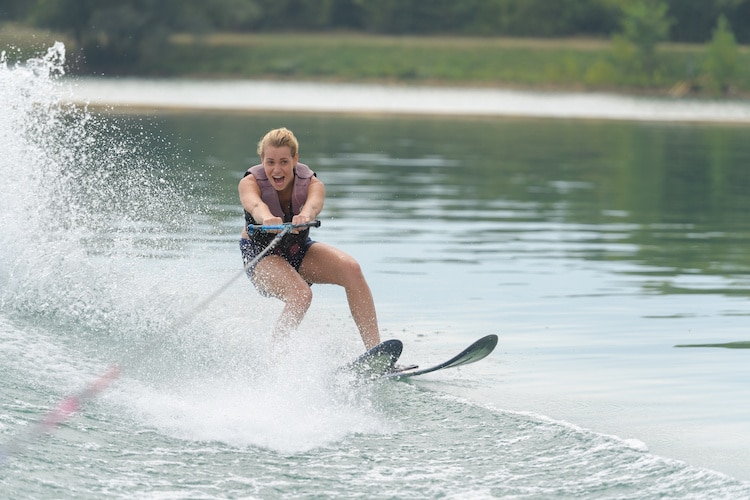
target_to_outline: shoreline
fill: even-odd
[[[128,108],[139,111],[156,110],[199,110],[254,112],[262,111],[402,115],[490,117],[514,117],[694,123],[750,124],[750,101],[734,100],[709,100],[643,97],[602,93],[551,92],[459,87],[417,87],[377,84],[342,84],[256,80],[229,81],[221,80],[114,78],[93,78],[66,78],[61,81],[68,94],[62,99],[78,105],[112,108]]]

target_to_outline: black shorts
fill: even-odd
[[[315,243],[312,239],[308,237],[303,239],[295,238],[290,238],[290,242],[283,239],[280,244],[266,254],[264,258],[269,255],[277,255],[282,257],[298,272],[305,256],[310,247]],[[260,260],[249,267],[247,265],[267,248],[268,243],[264,241],[262,242],[241,238],[240,241],[240,248],[246,273],[257,289],[257,285],[254,280],[254,270]]]

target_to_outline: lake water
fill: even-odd
[[[0,439],[6,454],[0,473],[1,496],[45,498],[358,498],[750,498],[750,366],[747,349],[674,347],[678,345],[749,341],[750,241],[750,142],[744,125],[525,118],[496,116],[295,113],[290,110],[102,112],[69,107],[69,88],[51,75],[59,67],[54,57],[18,68],[0,67],[3,193],[0,199]],[[301,160],[313,167],[329,189],[326,206],[313,238],[339,246],[360,260],[374,293],[384,338],[400,338],[405,345],[402,361],[426,364],[444,360],[481,335],[499,334],[498,350],[481,363],[404,382],[366,383],[330,373],[363,349],[339,289],[315,285],[313,306],[289,351],[273,364],[267,357],[269,333],[281,304],[259,296],[242,274],[237,240],[242,221],[235,189],[244,169],[256,163],[255,143],[267,129],[284,125],[294,130],[301,142]],[[65,398],[100,377],[115,362],[123,374],[106,390],[46,435],[32,427]],[[151,83],[140,82],[145,101]],[[204,302],[229,282],[227,291]]]

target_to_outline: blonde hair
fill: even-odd
[[[273,147],[277,148],[287,146],[290,148],[291,156],[293,157],[297,155],[299,147],[298,141],[293,133],[285,127],[274,129],[266,133],[264,137],[259,142],[257,148],[257,154],[262,158],[264,158],[265,147]]]

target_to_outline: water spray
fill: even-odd
[[[92,381],[80,392],[66,396],[49,412],[26,432],[17,436],[7,443],[4,447],[0,447],[0,466],[4,465],[8,458],[19,452],[24,445],[39,435],[52,433],[57,427],[80,409],[86,402],[99,394],[112,384],[121,374],[121,364],[116,363],[109,366],[107,370]],[[285,224],[268,226],[258,225],[248,226],[248,232],[277,232],[276,236],[272,240],[257,256],[244,264],[243,268],[212,293],[176,320],[174,326],[187,326],[199,313],[205,309],[237,280],[251,269],[265,256],[278,245],[284,236],[293,230],[314,227],[320,227],[321,222],[317,220],[308,223],[300,224]]]

